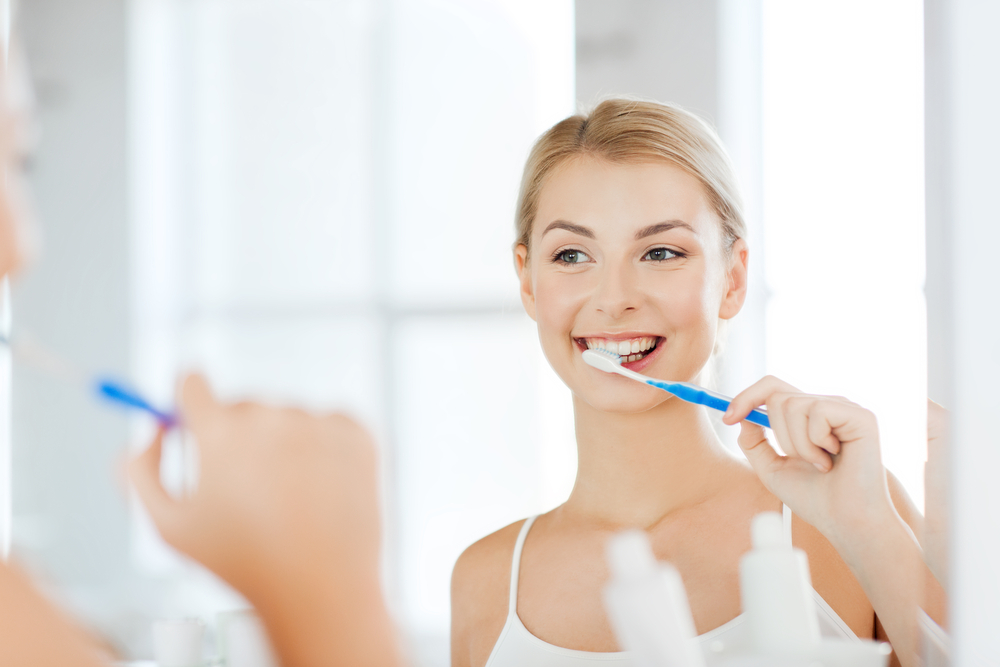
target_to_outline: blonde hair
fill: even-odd
[[[602,101],[588,114],[577,114],[559,122],[540,137],[534,145],[525,165],[516,212],[516,245],[521,244],[530,249],[529,241],[538,206],[539,195],[548,175],[570,159],[580,156],[592,156],[616,163],[665,161],[677,166],[701,182],[710,204],[721,220],[726,252],[730,251],[735,241],[746,236],[743,205],[732,164],[715,131],[701,118],[677,106],[636,99],[614,98]]]

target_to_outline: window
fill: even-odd
[[[923,287],[925,263],[923,193],[923,48],[921,3],[908,0],[873,3],[852,2],[827,5],[780,0],[763,2],[763,110],[764,244],[766,281],[771,294],[766,314],[768,371],[806,390],[843,395],[875,412],[879,417],[883,461],[897,475],[919,508],[923,506],[922,464],[926,454],[926,320]]]
[[[385,5],[368,2],[137,0],[133,17],[134,204],[136,368],[143,384],[167,398],[178,367],[203,367],[225,397],[250,395],[354,412],[373,425],[384,448],[387,590],[398,616],[427,660],[447,661],[450,568],[463,548],[482,535],[560,502],[572,484],[575,452],[571,436],[555,425],[571,424],[568,394],[541,359],[531,322],[521,308],[510,254],[515,200],[524,159],[536,135],[573,110],[573,18],[571,2],[406,0]],[[148,568],[174,570],[178,567],[140,524],[136,547]]]

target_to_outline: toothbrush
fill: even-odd
[[[177,417],[173,414],[159,410],[146,401],[137,391],[118,381],[108,378],[99,378],[94,381],[93,386],[97,394],[108,401],[116,403],[122,406],[146,412],[154,417],[162,427],[168,429],[178,425]]]
[[[166,429],[178,425],[178,418],[173,414],[157,409],[136,391],[125,384],[109,377],[97,377],[89,382],[83,373],[42,346],[22,334],[13,341],[0,334],[0,345],[6,346],[20,360],[59,379],[86,386],[100,398],[127,408],[143,411],[151,415]]]
[[[595,368],[608,373],[615,373],[631,379],[663,390],[684,401],[712,408],[724,412],[728,409],[732,399],[694,384],[685,382],[669,382],[648,377],[621,366],[621,356],[604,350],[588,349],[582,353],[584,361]],[[769,428],[770,422],[766,412],[755,409],[744,420]]]

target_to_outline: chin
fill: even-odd
[[[650,396],[646,391],[640,392],[647,395],[627,395],[633,392],[612,392],[593,389],[583,394],[576,394],[577,398],[592,408],[602,413],[623,415],[640,414],[653,410],[674,397],[657,389],[636,384],[636,388],[641,390],[645,389],[656,394]]]

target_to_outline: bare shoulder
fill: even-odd
[[[456,667],[484,665],[505,623],[508,609],[509,589],[513,553],[519,532],[525,521],[521,520],[505,527],[473,543],[460,555],[453,569],[451,585],[452,645],[452,666]]]
[[[482,538],[465,549],[456,562],[452,576],[452,595],[462,598],[469,596],[478,597],[496,585],[499,580],[506,592],[508,585],[513,553],[518,534],[525,521],[520,520]]]
[[[793,515],[792,523],[793,543],[807,553],[813,587],[827,603],[858,637],[871,638],[874,634],[874,611],[861,585],[835,548],[819,530],[797,516]]]

